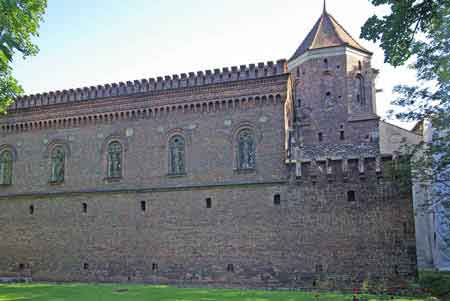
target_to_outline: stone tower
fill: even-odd
[[[326,10],[325,5],[323,12],[313,28],[288,62],[288,66],[293,78],[295,103],[295,144],[300,148],[302,159],[337,157],[371,157],[378,152],[378,118],[375,106],[375,90],[374,83],[377,71],[371,68],[371,53],[358,43]]]

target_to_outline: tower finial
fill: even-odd
[[[324,14],[327,13],[326,4],[326,0],[324,0],[323,3],[323,12]]]

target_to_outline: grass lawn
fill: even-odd
[[[272,291],[209,289],[202,288],[196,289],[189,289],[166,286],[129,285],[107,284],[58,284],[32,283],[30,284],[8,284],[0,285],[0,301],[105,301],[139,301],[143,300],[150,301],[302,301],[311,300],[328,301],[352,300],[352,294],[330,293],[317,293],[294,291]],[[389,300],[390,297],[379,298],[374,296],[366,295],[364,300]],[[396,297],[395,300],[425,300],[425,298],[418,298]]]

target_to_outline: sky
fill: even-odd
[[[45,19],[40,29],[40,36],[34,40],[41,50],[38,55],[24,60],[17,56],[13,64],[14,74],[28,94],[38,93],[182,73],[284,59],[288,59],[310,31],[322,12],[323,0],[118,0],[49,0]],[[388,13],[387,7],[375,8],[366,0],[327,0],[327,9],[349,33],[368,49],[374,52],[372,66],[380,71],[376,87],[384,91],[377,94],[378,113],[384,120],[387,111],[391,109],[392,89],[396,84],[414,84],[415,73],[405,67],[394,68],[384,63],[383,50],[371,42],[359,39],[361,27],[371,15]],[[407,127],[412,126],[391,119],[390,122]]]

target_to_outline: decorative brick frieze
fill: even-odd
[[[271,95],[259,95],[248,97],[189,103],[168,106],[148,107],[140,107],[135,109],[123,111],[116,110],[107,112],[70,116],[70,113],[59,118],[41,119],[30,121],[14,122],[1,124],[0,127],[2,134],[6,134],[45,129],[52,129],[76,127],[86,125],[118,121],[123,120],[136,120],[144,118],[167,118],[173,114],[191,114],[200,113],[205,114],[223,112],[230,112],[238,110],[243,110],[266,105],[274,105],[283,103],[283,97],[279,94]]]

